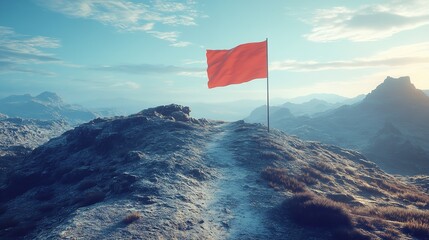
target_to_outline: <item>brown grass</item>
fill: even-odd
[[[374,178],[373,180],[376,185],[380,188],[390,193],[398,193],[403,192],[404,189],[397,186],[400,185],[395,181],[392,179],[378,179]]]
[[[139,212],[132,212],[123,219],[122,222],[126,224],[130,224],[136,221],[141,218],[141,213]]]
[[[403,222],[407,222],[418,221],[424,223],[429,224],[429,211],[424,211],[416,209],[407,209],[395,207],[381,207],[383,208],[378,208],[378,212],[380,217],[390,220],[394,221]]]
[[[367,183],[362,181],[358,186],[358,188],[362,191],[367,193],[371,195],[383,195],[383,193],[380,189],[370,185]]]
[[[318,182],[318,181],[307,173],[302,173],[302,174],[298,176],[298,181],[301,182],[305,183],[307,186],[317,184]]]
[[[419,203],[428,204],[429,202],[429,196],[426,194],[418,192],[414,192],[409,191],[402,193],[398,194],[398,197],[402,199],[405,199],[413,203]]]
[[[310,167],[305,167],[301,169],[303,170],[302,171],[307,174],[314,178],[319,180],[323,182],[327,182],[331,180],[331,179],[323,174],[318,170]]]
[[[403,229],[404,232],[409,234],[420,239],[429,239],[429,224],[417,221],[411,221],[404,224]]]
[[[301,225],[315,227],[325,228],[332,232],[334,239],[370,239],[376,236],[385,239],[396,239],[403,234],[410,235],[419,239],[429,239],[429,211],[409,208],[390,207],[352,207],[344,203],[337,202],[315,194],[311,192],[305,191],[306,192],[297,193],[290,199],[285,201],[282,206],[283,212],[289,214],[292,220]]]
[[[313,166],[315,168],[321,172],[324,173],[335,173],[336,171],[334,167],[329,164],[322,162],[315,162]]]
[[[402,225],[402,232],[422,239],[429,239],[429,211],[425,211],[416,209],[410,209],[394,207],[364,207],[362,208],[358,208],[354,210],[354,213],[371,219],[372,226],[361,221],[358,221],[358,225],[363,225],[362,227],[368,230],[375,230],[370,227],[380,230],[383,230],[385,235],[392,236],[390,235],[395,235],[395,230],[398,226]],[[374,223],[378,224],[378,226],[374,226]]]
[[[286,170],[284,169],[268,167],[262,173],[262,178],[268,181],[270,186],[276,187],[289,190],[293,192],[300,192],[304,191],[306,186],[295,178],[291,176],[288,175]]]
[[[293,220],[299,224],[309,226],[327,228],[350,227],[352,226],[352,219],[345,205],[314,194],[309,192],[296,193],[291,199],[286,201],[283,205],[283,208],[287,208]]]

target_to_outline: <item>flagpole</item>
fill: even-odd
[[[267,127],[269,133],[270,131],[270,119],[269,102],[269,79],[268,62],[268,38],[266,38],[266,42],[267,52],[266,56],[267,72],[267,103]]]

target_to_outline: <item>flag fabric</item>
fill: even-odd
[[[208,68],[207,67],[208,83],[208,88],[220,87],[234,84],[238,84],[261,78],[267,78],[267,41],[262,42],[248,43],[237,46],[229,50],[207,50],[206,55]]]

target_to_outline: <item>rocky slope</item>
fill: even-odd
[[[73,125],[89,121],[97,117],[94,113],[78,105],[73,105],[65,103],[63,101],[57,94],[50,92],[44,92],[34,97],[28,94],[22,95],[14,95],[1,99],[0,100],[0,113],[6,114],[10,117],[15,117],[27,119],[50,120],[63,120]]]
[[[271,126],[281,129],[289,133],[308,140],[315,140],[361,151],[387,171],[407,175],[429,173],[429,130],[428,126],[429,118],[429,97],[414,87],[409,77],[395,78],[388,77],[385,81],[369,94],[360,103],[349,106],[345,106],[311,117],[292,117],[287,114],[272,118]],[[387,131],[397,129],[391,133]]]
[[[26,148],[33,149],[41,145],[46,142],[50,139],[59,135],[63,133],[65,130],[71,128],[68,124],[62,121],[53,121],[31,120],[24,119],[18,118],[6,118],[4,119],[0,119],[0,149],[4,149],[16,147],[21,147]]]
[[[107,119],[96,119],[67,132],[33,151],[0,185],[0,238],[5,239],[333,239],[410,239],[414,236],[427,236],[425,230],[429,223],[429,196],[415,186],[385,173],[359,153],[313,142],[304,142],[274,129],[270,134],[260,125],[241,122],[229,123],[194,119],[189,116],[189,108],[176,105],[169,105],[146,110],[132,116]],[[413,219],[420,222],[414,225]]]
[[[12,166],[20,164],[24,157],[32,151],[35,148],[41,145],[54,137],[58,136],[70,128],[70,127],[66,122],[60,121],[27,120],[18,118],[4,118],[0,120],[0,182],[4,179],[9,171],[12,171]]]

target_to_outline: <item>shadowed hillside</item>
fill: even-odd
[[[428,206],[429,196],[416,186],[385,173],[359,153],[313,142],[305,142],[275,130],[270,133],[261,125],[241,122],[229,123],[194,119],[189,116],[189,108],[176,105],[170,105],[145,110],[135,115],[105,119],[96,119],[67,132],[34,150],[22,165],[16,167],[0,185],[0,237],[6,239],[128,239],[132,238],[141,239],[326,239],[410,239],[414,236],[429,236],[427,229],[429,222]]]
[[[422,91],[415,88],[408,77],[394,78],[388,77],[385,81],[363,99],[360,103],[349,106],[348,105],[310,117],[292,117],[285,114],[272,118],[271,125],[292,134],[308,140],[315,140],[348,148],[359,150],[387,171],[402,174],[423,174],[429,172],[429,130],[428,126],[429,118],[429,98]]]
[[[53,121],[33,120],[29,120],[18,118],[0,118],[0,181],[3,181],[6,177],[8,172],[13,171],[12,167],[20,164],[24,160],[25,156],[31,152],[35,148],[46,142],[52,138],[60,135],[71,127],[66,122],[59,120]]]

